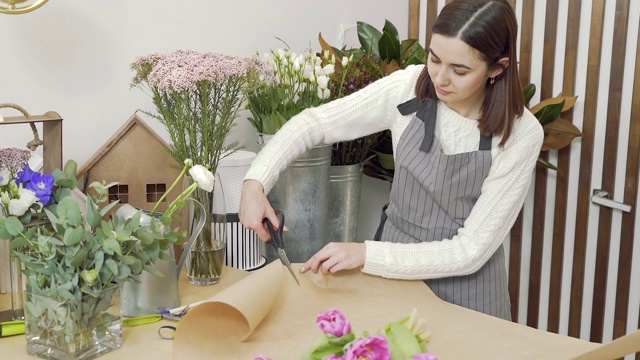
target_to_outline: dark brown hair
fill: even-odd
[[[455,0],[444,7],[438,17],[432,29],[432,33],[459,39],[478,51],[490,69],[496,66],[502,66],[497,62],[504,57],[509,57],[509,65],[502,73],[495,77],[495,84],[487,82],[482,107],[482,113],[478,126],[482,135],[499,134],[503,136],[500,146],[504,146],[510,136],[513,124],[516,118],[522,115],[524,108],[524,101],[517,69],[516,42],[517,34],[517,22],[511,5],[505,0]],[[419,78],[415,88],[416,96],[421,100],[428,98],[438,99],[426,65]]]

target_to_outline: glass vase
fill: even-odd
[[[199,188],[194,192],[193,197],[202,204],[207,211],[202,215],[199,211],[195,211],[193,216],[192,229],[198,218],[204,216],[205,220],[204,226],[194,241],[189,251],[186,263],[188,279],[191,284],[198,285],[210,285],[218,282],[220,278],[225,259],[226,247],[226,233],[227,227],[225,203],[222,185],[217,174],[214,184],[214,188],[212,192],[205,191]]]
[[[49,359],[92,359],[119,348],[122,346],[122,316],[120,310],[120,285],[113,284],[106,287],[95,296],[85,295],[80,299],[69,300],[43,293],[59,293],[50,289],[33,289],[28,285],[25,294],[26,309],[25,314],[27,353],[33,356]]]

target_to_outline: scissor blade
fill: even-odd
[[[281,248],[278,249],[278,254],[280,259],[282,263],[286,266],[298,285],[300,285],[299,281],[292,268],[290,261],[289,261],[285,251]]]

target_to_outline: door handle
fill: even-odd
[[[591,201],[595,204],[623,211],[624,212],[630,212],[632,208],[631,205],[615,201],[608,198],[610,192],[600,189],[594,189]]]

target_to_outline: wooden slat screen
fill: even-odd
[[[543,155],[558,166],[558,171],[536,170],[529,195],[506,244],[509,264],[509,288],[512,304],[512,317],[515,321],[545,330],[599,342],[607,342],[638,328],[640,316],[640,251],[633,241],[640,231],[636,225],[640,219],[635,207],[639,198],[640,168],[640,6],[629,0],[508,0],[516,11],[519,23],[519,68],[522,85],[534,83],[538,91],[531,104],[560,93],[579,96],[576,107],[561,116],[575,123],[584,135],[566,148]],[[419,29],[426,29],[420,41],[427,46],[431,37],[431,28],[439,10],[451,0],[411,0],[410,28],[414,37]],[[609,191],[609,198],[632,205],[632,211],[627,214],[591,203],[592,190],[597,188]],[[425,11],[426,24],[420,24],[420,14]]]

